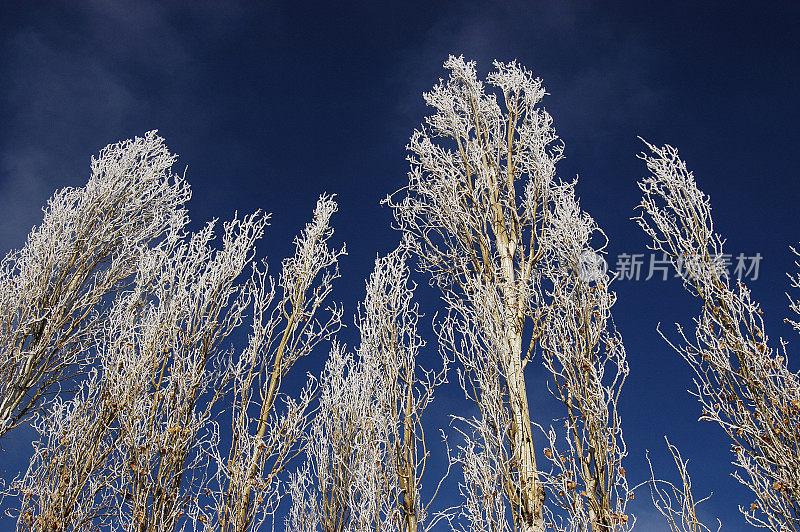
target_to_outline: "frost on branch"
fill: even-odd
[[[468,501],[462,510],[471,530],[514,528],[539,531],[556,524],[553,511],[568,521],[601,530],[627,526],[624,511],[627,489],[619,464],[625,453],[615,406],[627,369],[624,353],[608,313],[614,299],[605,276],[580,279],[580,258],[598,252],[592,241],[598,227],[579,207],[574,195],[574,183],[565,183],[555,176],[555,166],[563,156],[563,147],[552,126],[552,117],[539,105],[545,94],[541,81],[517,63],[494,63],[495,70],[482,83],[477,76],[474,63],[452,55],[444,64],[451,74],[423,96],[433,112],[412,136],[408,145],[410,168],[408,186],[387,199],[399,228],[407,235],[423,269],[432,275],[432,283],[441,288],[449,312],[439,331],[440,344],[454,354],[463,367],[459,380],[466,395],[480,410],[479,418],[459,417],[464,441],[459,459],[466,475],[460,491]],[[573,420],[567,427],[567,450],[559,455],[568,463],[556,462],[552,472],[538,468],[524,369],[537,352],[548,355],[542,358],[555,383],[554,394],[561,399]],[[574,482],[580,490],[559,495],[563,482]],[[545,512],[545,493],[549,489],[556,504]],[[567,481],[563,476],[567,470],[582,473]],[[588,494],[578,501],[573,493]]]
[[[691,336],[678,325],[679,342],[666,340],[687,362],[695,373],[695,394],[701,405],[700,420],[716,422],[730,438],[736,478],[753,492],[755,501],[742,501],[740,508],[749,524],[777,531],[800,529],[800,377],[788,369],[784,344],[778,349],[770,346],[760,308],[742,282],[734,283],[721,272],[714,259],[722,253],[723,240],[714,230],[709,199],[697,186],[693,175],[672,146],[657,147],[647,143],[650,153],[640,155],[650,172],[639,184],[643,194],[640,216],[635,219],[653,241],[652,249],[666,253],[676,267],[685,263],[682,273],[685,288],[701,300],[700,314],[695,320],[695,332]]]
[[[425,346],[417,332],[419,313],[413,298],[414,285],[409,280],[406,246],[402,246],[388,255],[377,259],[374,270],[367,283],[367,294],[359,314],[360,345],[355,356],[346,354],[342,346],[334,346],[320,380],[319,406],[308,435],[307,464],[292,478],[292,509],[287,524],[287,531],[326,530],[394,530],[406,532],[432,529],[440,520],[449,518],[448,512],[431,512],[429,508],[441,482],[426,502],[421,497],[422,478],[429,458],[429,452],[422,423],[422,415],[433,399],[435,387],[445,381],[448,360],[444,360],[441,370],[423,369],[417,363],[419,350]]]
[[[344,246],[340,249],[331,248],[329,242],[334,232],[329,221],[338,208],[332,196],[322,195],[317,202],[312,219],[295,240],[295,253],[284,260],[277,286],[264,270],[255,269],[248,288],[253,300],[253,322],[248,345],[243,353],[229,362],[228,368],[233,404],[231,419],[231,442],[216,441],[211,454],[217,470],[211,495],[214,499],[217,525],[221,530],[257,530],[268,517],[273,516],[286,489],[281,478],[289,462],[303,450],[303,434],[307,431],[310,415],[309,406],[316,391],[316,383],[312,378],[296,399],[281,392],[281,383],[294,363],[311,352],[321,341],[330,339],[341,327],[342,309],[329,302],[334,280],[339,277],[338,260],[345,252]]]
[[[681,479],[680,485],[676,485],[671,482],[656,478],[649,457],[646,458],[650,467],[651,476],[648,482],[653,503],[657,510],[664,517],[671,532],[711,532],[711,529],[700,521],[697,514],[697,506],[708,499],[711,495],[699,500],[695,500],[692,490],[691,478],[687,470],[688,460],[684,460],[675,446],[665,437],[666,442]],[[721,529],[721,524],[718,519],[717,532]]]
[[[120,288],[134,272],[140,250],[171,228],[180,228],[187,221],[183,206],[190,197],[189,187],[181,176],[172,174],[171,167],[176,158],[169,151],[153,130],[143,137],[108,146],[91,163],[91,178],[85,187],[66,188],[56,193],[48,202],[42,223],[31,231],[23,248],[6,254],[0,266],[0,436],[36,411],[45,396],[56,392],[92,360],[90,345],[107,317],[107,295]]]
[[[313,382],[294,399],[280,393],[280,383],[294,362],[338,330],[342,309],[325,306],[338,272],[337,262],[344,249],[334,251],[326,245],[333,233],[328,221],[337,208],[331,196],[321,196],[312,221],[295,241],[296,253],[285,261],[277,284],[254,262],[255,249],[269,218],[260,212],[224,223],[218,240],[216,219],[192,235],[183,233],[187,218],[180,206],[189,196],[188,186],[179,180],[171,217],[162,223],[166,236],[152,243],[140,240],[124,260],[125,276],[103,286],[110,291],[107,306],[95,312],[73,347],[91,353],[93,365],[70,402],[58,395],[33,424],[39,434],[28,470],[0,493],[20,502],[7,511],[16,516],[19,530],[103,529],[148,531],[182,529],[255,530],[272,514],[283,493],[281,477],[287,462],[301,450],[301,434],[305,430],[314,388]],[[131,175],[150,175],[149,158],[130,155],[142,149],[140,140],[117,145]],[[252,331],[247,348],[237,348],[234,334],[252,311]],[[232,436],[218,422],[224,398],[230,404]],[[92,278],[92,288],[118,266],[110,258]],[[91,181],[87,189],[105,186]],[[102,214],[93,213],[97,225]],[[103,262],[103,256],[86,259]],[[144,197],[150,193],[134,187]]]

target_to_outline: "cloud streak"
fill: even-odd
[[[4,132],[0,139],[0,250],[21,247],[30,228],[41,220],[41,208],[55,190],[64,186],[81,186],[88,177],[89,157],[108,143],[131,137],[170,122],[170,118],[182,113],[193,116],[195,127],[202,119],[198,114],[185,112],[182,93],[196,78],[194,51],[179,31],[179,20],[192,20],[211,34],[229,18],[239,16],[238,4],[232,2],[224,7],[204,6],[190,12],[179,6],[168,9],[154,2],[113,2],[98,0],[80,4],[77,9],[65,3],[60,14],[55,10],[22,27],[6,37],[2,51],[7,60],[4,73],[7,81],[0,98],[9,104]],[[60,16],[74,18],[69,31],[59,30]],[[161,123],[152,123],[155,116]]]

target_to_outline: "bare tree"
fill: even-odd
[[[143,137],[108,146],[91,163],[91,178],[85,187],[62,189],[49,200],[42,224],[32,230],[23,249],[7,254],[0,265],[0,436],[33,413],[46,395],[56,393],[89,363],[90,345],[106,316],[106,296],[121,288],[133,273],[140,249],[164,233],[169,227],[183,225],[185,216],[183,206],[190,197],[190,191],[183,178],[170,172],[175,158],[168,150],[153,130]]]
[[[399,228],[410,236],[414,252],[443,292],[449,314],[439,333],[439,342],[453,350],[464,369],[459,378],[466,395],[479,407],[480,417],[465,420],[460,460],[466,474],[461,490],[468,502],[462,510],[471,530],[544,530],[547,520],[544,509],[546,485],[556,486],[537,465],[524,369],[539,347],[556,382],[555,394],[563,400],[573,421],[567,428],[571,451],[558,455],[571,461],[567,468],[583,479],[585,500],[561,496],[572,521],[599,531],[624,523],[625,485],[619,461],[625,455],[615,405],[627,368],[617,334],[609,329],[609,309],[614,300],[605,277],[593,283],[578,278],[578,265],[585,252],[595,256],[590,240],[597,227],[578,207],[572,183],[562,183],[555,175],[555,165],[563,156],[563,146],[553,130],[551,116],[538,105],[545,93],[540,80],[516,63],[496,63],[485,84],[478,80],[474,63],[452,56],[444,63],[451,75],[423,97],[435,111],[411,137],[409,185],[385,201],[393,208]],[[510,524],[504,516],[508,506],[514,516]],[[560,478],[560,483],[575,483],[577,479]],[[609,376],[603,372],[607,364],[614,368]]]
[[[421,417],[433,399],[435,388],[446,380],[448,361],[445,357],[440,370],[425,370],[417,364],[418,354],[424,343],[417,333],[418,307],[412,300],[415,286],[409,281],[406,246],[402,245],[389,255],[376,259],[375,268],[367,283],[367,294],[360,313],[361,344],[355,357],[345,354],[339,345],[334,348],[322,376],[320,402],[309,436],[308,463],[296,476],[293,486],[293,506],[286,530],[295,531],[322,529],[327,532],[343,530],[395,530],[405,532],[430,529],[443,519],[450,518],[447,512],[431,513],[429,509],[443,478],[426,503],[421,496],[422,479],[430,455]]]
[[[376,259],[375,268],[367,283],[367,292],[360,319],[361,344],[359,354],[361,363],[379,376],[373,401],[377,412],[387,420],[387,430],[385,437],[387,478],[384,496],[397,503],[387,511],[393,522],[391,529],[407,532],[430,529],[448,514],[440,512],[431,515],[429,508],[438,491],[441,480],[428,502],[423,502],[420,489],[430,453],[422,422],[422,416],[433,400],[435,388],[445,382],[449,363],[447,356],[442,356],[442,367],[436,370],[423,368],[417,361],[424,344],[418,333],[417,326],[420,315],[417,304],[412,301],[414,290],[408,267],[408,243],[404,241],[400,247],[385,257]]]
[[[214,238],[213,223],[194,235],[165,257],[163,268],[154,277],[157,281],[148,310],[137,325],[142,331],[131,343],[133,349],[152,349],[152,371],[142,392],[132,398],[127,408],[119,409],[119,426],[124,437],[122,455],[127,465],[121,488],[123,514],[118,522],[123,528],[143,531],[173,529],[189,507],[188,517],[204,521],[209,518],[193,500],[207,485],[209,476],[207,450],[211,444],[213,407],[225,393],[228,379],[225,355],[231,348],[227,339],[241,323],[243,314],[251,304],[246,285],[238,278],[254,257],[254,244],[262,236],[267,217],[257,213],[225,224],[221,249],[214,249],[211,243]],[[138,361],[126,360],[117,363],[117,367],[132,366],[149,357],[140,353]]]
[[[320,530],[327,532],[362,531],[381,529],[391,525],[385,510],[393,504],[385,496],[385,486],[391,473],[386,468],[387,451],[384,438],[387,428],[386,419],[373,409],[372,387],[377,384],[377,374],[356,363],[354,357],[337,344],[332,350],[320,380],[320,394],[317,414],[312,422],[308,436],[307,465],[298,472],[299,477],[292,493],[292,508],[287,527],[289,531]]]
[[[296,400],[281,393],[283,379],[296,361],[310,353],[319,342],[334,335],[341,327],[341,307],[329,306],[325,317],[320,317],[331,293],[333,281],[339,276],[338,260],[346,248],[331,249],[328,243],[334,232],[329,221],[338,208],[332,196],[322,195],[317,203],[313,219],[295,241],[295,255],[284,260],[277,285],[278,297],[274,283],[264,272],[256,272],[251,286],[255,300],[253,326],[248,347],[242,355],[229,363],[229,376],[232,380],[231,443],[218,441],[212,454],[218,468],[218,489],[214,491],[217,525],[220,531],[256,530],[268,515],[273,515],[283,493],[279,476],[289,461],[302,451],[302,436],[307,427],[310,404],[316,387],[312,380]]]
[[[702,407],[701,420],[716,422],[731,439],[735,477],[753,492],[756,500],[739,508],[751,525],[777,531],[800,530],[800,378],[788,369],[784,343],[777,349],[769,345],[761,310],[744,283],[729,280],[720,262],[723,240],[714,230],[709,199],[697,186],[694,177],[672,146],[657,147],[649,144],[650,153],[641,155],[651,174],[639,183],[643,196],[638,223],[653,240],[653,249],[667,254],[682,277],[687,290],[700,298],[702,305],[692,339],[678,324],[679,342],[667,341],[687,362],[695,373],[695,394]],[[792,301],[792,310],[798,311],[797,305]]]
[[[590,248],[593,233],[602,234],[590,217],[580,211],[571,186],[558,189],[548,239],[552,243],[561,264],[567,265],[572,274],[551,276],[552,311],[548,314],[543,339],[543,362],[555,381],[550,391],[567,408],[564,423],[566,448],[561,451],[556,431],[551,427],[548,432],[549,447],[543,451],[553,468],[547,480],[552,501],[569,516],[565,521],[557,520],[557,514],[551,514],[550,526],[556,529],[583,531],[627,530],[632,527],[624,508],[631,495],[622,462],[627,450],[622,434],[618,405],[621,389],[629,371],[621,338],[614,326],[610,311],[617,298],[609,289],[610,279],[599,256]]]

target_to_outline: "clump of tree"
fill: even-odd
[[[402,236],[400,247],[375,262],[356,321],[361,341],[352,353],[337,339],[344,309],[330,301],[344,247],[332,247],[334,196],[323,195],[275,277],[255,249],[270,220],[260,212],[188,231],[189,185],[171,170],[176,158],[155,133],[107,147],[93,161],[89,184],[56,192],[23,248],[5,255],[0,268],[0,436],[29,421],[37,433],[29,467],[0,491],[20,530],[261,530],[285,512],[288,532],[393,530],[415,532],[446,526],[463,531],[619,531],[634,528],[626,505],[634,497],[622,463],[627,455],[617,403],[629,372],[625,349],[610,312],[616,300],[602,257],[607,237],[576,199],[575,182],[555,176],[564,148],[541,101],[545,94],[541,81],[515,62],[501,63],[481,82],[473,62],[452,56],[444,63],[450,74],[423,97],[433,112],[409,140],[409,186],[386,198]],[[723,242],[713,229],[709,204],[673,148],[649,146],[652,153],[642,156],[653,175],[643,180],[640,225],[683,274],[685,287],[704,301],[692,341],[680,328],[681,342],[671,343],[694,369],[703,418],[718,423],[732,440],[737,478],[754,492],[755,501],[741,508],[750,524],[779,531],[800,529],[799,377],[787,369],[785,350],[769,348],[760,309],[745,286],[723,277],[716,263]],[[672,531],[702,531],[685,459],[668,443],[680,476],[678,484],[649,477],[651,497]],[[431,443],[423,419],[453,365],[467,403],[443,433],[444,472],[431,479]],[[441,292],[445,313],[434,321],[435,351],[422,340],[411,263]],[[537,418],[529,393],[530,363],[538,358],[546,372],[541,382],[561,404],[558,420]],[[323,372],[298,390],[286,391],[285,380],[297,361],[332,344]],[[453,468],[463,473],[452,488],[463,500],[449,509],[434,505]],[[433,350],[442,360],[429,367],[424,357]]]
[[[138,531],[182,529],[190,521],[194,527],[241,531],[255,529],[273,512],[285,490],[279,473],[300,450],[299,442],[307,425],[314,381],[293,400],[281,391],[281,383],[293,364],[339,328],[341,309],[327,303],[344,249],[332,249],[330,218],[338,207],[331,196],[320,196],[313,219],[295,240],[295,254],[284,260],[277,282],[267,275],[266,266],[255,263],[255,247],[269,220],[259,212],[223,224],[221,243],[217,243],[214,220],[195,233],[186,233],[187,215],[181,207],[190,194],[187,184],[168,170],[175,159],[153,131],[144,138],[108,147],[93,164],[93,177],[84,189],[59,191],[50,202],[43,225],[33,231],[23,250],[9,254],[4,262],[2,338],[7,339],[4,397],[13,397],[24,376],[28,393],[6,419],[17,420],[38,401],[45,406],[33,422],[38,434],[29,468],[4,491],[18,499],[16,511],[19,530],[61,530],[105,527]],[[46,388],[68,375],[79,389],[71,398],[60,393],[44,404]],[[245,325],[246,314],[253,316],[249,344],[239,352],[230,337]],[[230,432],[220,428],[219,407],[226,402],[231,413]],[[26,288],[34,298],[31,309],[22,309],[12,296],[23,297]],[[74,373],[83,370],[89,374],[80,381]]]
[[[486,91],[472,64],[452,56],[445,64],[452,75],[424,97],[437,111],[410,139],[411,178],[403,200],[388,199],[404,236],[401,248],[377,261],[358,320],[362,341],[354,357],[336,343],[318,384],[313,378],[295,399],[281,394],[281,383],[293,364],[340,328],[342,310],[333,306],[322,319],[342,252],[328,247],[335,201],[324,195],[275,282],[255,260],[255,246],[269,220],[259,212],[224,224],[221,248],[215,244],[215,221],[195,233],[186,232],[188,185],[169,170],[175,159],[155,134],[107,148],[93,164],[93,178],[84,189],[59,192],[23,250],[5,258],[4,337],[8,339],[3,427],[11,427],[36,405],[47,405],[33,423],[39,434],[30,468],[5,491],[18,497],[18,527],[42,530],[106,526],[145,530],[175,529],[186,523],[222,530],[253,530],[274,514],[288,489],[293,499],[289,528],[343,530],[383,527],[406,531],[428,529],[445,520],[455,527],[538,530],[626,528],[628,491],[621,462],[626,453],[615,405],[627,372],[624,350],[609,315],[614,299],[608,274],[592,269],[593,240],[604,236],[574,197],[574,184],[555,178],[555,165],[564,153],[549,116],[538,104],[545,93],[540,81],[516,63],[496,63]],[[462,467],[464,504],[456,509],[434,511],[420,489],[430,452],[421,417],[453,361],[459,361],[459,383],[482,414],[473,418],[458,413],[458,454],[449,461]],[[411,254],[442,291],[448,314],[436,327],[443,365],[439,370],[424,369],[416,362],[422,345],[407,262]],[[565,431],[544,430],[549,446],[536,450],[524,368],[538,354],[551,374],[551,389],[566,407]],[[50,283],[24,310],[14,299],[34,274]],[[231,335],[252,317],[249,345],[237,349]],[[56,394],[46,403],[47,393],[65,379],[77,387],[75,395]],[[305,465],[290,479],[281,475],[292,458],[305,453]],[[220,409],[230,413],[230,430],[219,421]]]

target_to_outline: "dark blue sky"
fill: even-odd
[[[273,213],[273,223],[260,249],[276,261],[289,252],[291,237],[309,217],[317,195],[324,191],[338,194],[341,209],[334,222],[338,241],[348,242],[338,293],[351,317],[376,253],[388,252],[396,243],[388,212],[378,201],[406,183],[405,143],[426,112],[420,95],[445,74],[440,66],[450,52],[475,59],[483,75],[493,60],[518,60],[542,78],[550,95],[544,101],[567,148],[560,176],[580,175],[578,190],[583,206],[609,235],[611,266],[619,253],[647,253],[645,236],[630,219],[640,196],[636,182],[644,173],[637,134],[656,144],[676,144],[712,200],[717,230],[728,237],[727,252],[763,255],[759,279],[749,284],[763,305],[772,342],[782,335],[796,344],[794,334],[781,323],[786,313],[786,272],[793,268],[787,246],[800,240],[795,155],[800,137],[798,105],[800,4],[789,2],[466,2],[461,3],[387,2],[62,2],[4,2],[0,23],[0,251],[20,246],[31,226],[41,220],[40,208],[56,188],[85,183],[90,156],[107,144],[157,128],[177,154],[194,191],[189,211],[195,223],[260,208]],[[717,427],[697,424],[698,406],[686,392],[691,385],[689,369],[654,332],[657,323],[689,322],[698,305],[675,281],[618,281],[615,320],[625,340],[632,372],[624,390],[622,409],[632,482],[642,479],[645,449],[649,448],[657,466],[670,476],[662,437],[667,433],[689,460],[697,496],[716,492],[705,508],[731,530],[746,529],[735,507],[750,504],[751,497],[730,476],[728,447]],[[635,500],[643,530],[657,529],[644,494]],[[435,425],[451,407],[441,400],[433,413]],[[307,366],[317,372],[324,357],[321,351]],[[442,400],[459,398],[458,390],[443,391]]]

